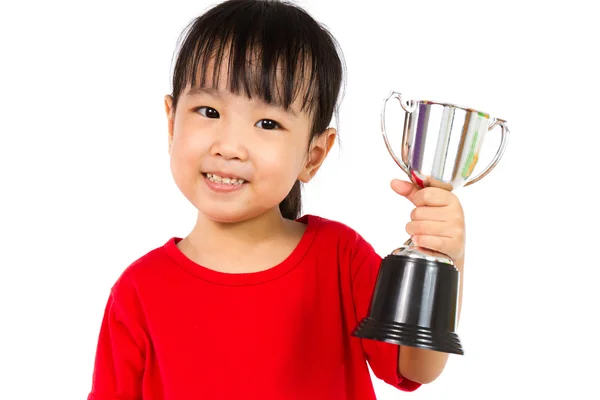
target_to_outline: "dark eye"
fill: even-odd
[[[204,106],[196,109],[196,110],[200,112],[200,114],[208,118],[219,118],[220,116],[217,110],[213,108]]]
[[[254,125],[263,129],[270,130],[276,129],[281,127],[278,123],[272,120],[267,119],[263,119],[259,121],[258,121],[256,125]],[[262,125],[262,126],[259,125],[263,124]]]

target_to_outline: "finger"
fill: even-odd
[[[451,204],[456,201],[455,195],[453,193],[443,189],[432,187],[427,187],[416,192],[413,197],[413,203],[417,206],[432,206],[436,207],[447,206]]]
[[[439,252],[448,256],[454,260],[460,259],[460,254],[456,253],[458,247],[456,245],[454,240],[446,237],[423,235],[416,235],[411,238],[414,244],[420,247],[424,247],[424,248]]]
[[[453,227],[449,224],[445,222],[433,221],[412,221],[406,224],[406,231],[409,235],[413,236],[417,235],[418,236],[424,235],[431,236],[436,236],[450,238],[454,238],[460,234],[457,229]]]
[[[413,199],[420,188],[410,182],[404,181],[397,179],[393,179],[390,185],[393,190],[397,193],[405,197],[410,201],[414,203]]]
[[[458,208],[454,209],[450,207],[445,207],[421,206],[413,209],[410,215],[411,221],[421,221],[425,220],[445,222],[449,222],[462,221],[464,217],[463,216],[462,208]]]

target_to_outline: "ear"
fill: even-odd
[[[323,163],[335,142],[336,136],[336,130],[333,128],[328,128],[312,140],[310,146],[308,153],[307,160],[298,178],[301,182],[308,183],[313,178]]]
[[[173,99],[171,95],[167,95],[164,97],[165,109],[167,115],[168,123],[168,150],[170,155],[172,145],[174,129],[174,120],[173,103]]]

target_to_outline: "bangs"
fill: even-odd
[[[179,55],[174,76],[174,87],[185,88],[217,88],[221,79],[225,79],[226,89],[233,93],[259,99],[268,104],[288,109],[301,96],[300,111],[314,112],[316,107],[323,108],[323,102],[329,101],[327,93],[320,90],[327,82],[326,70],[330,67],[319,65],[317,61],[321,59],[322,45],[319,45],[319,36],[314,33],[309,21],[303,21],[304,16],[295,9],[277,7],[276,3],[232,1],[239,6],[230,12],[222,9],[218,11],[212,10],[197,19],[187,35]],[[227,70],[227,76],[220,76],[223,70]],[[291,25],[290,21],[298,22]]]
[[[245,44],[234,36],[222,38],[215,39],[201,46],[195,53],[189,64],[190,68],[186,70],[185,81],[193,88],[215,88],[219,86],[221,79],[225,80],[225,87],[234,94],[244,94],[250,98],[257,98],[268,104],[279,106],[287,110],[296,100],[302,94],[301,110],[311,111],[308,107],[313,104],[318,95],[313,58],[302,48],[294,52],[288,51],[293,46],[281,47],[264,47],[254,40]],[[226,76],[220,76],[224,71],[228,71]]]

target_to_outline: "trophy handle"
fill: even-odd
[[[495,155],[493,159],[486,169],[479,174],[473,178],[468,180],[464,185],[465,187],[474,183],[478,181],[487,175],[498,163],[502,157],[505,151],[507,145],[510,132],[508,128],[507,124],[505,120],[498,119],[494,119],[493,123],[488,127],[488,131],[490,131],[498,125],[501,127],[501,142],[498,150]]]
[[[410,171],[407,165],[402,159],[397,157],[392,148],[387,135],[385,124],[385,114],[386,106],[389,100],[393,98],[397,99],[405,112],[404,130],[403,131],[402,144],[405,140],[406,130],[408,119],[405,115],[411,113],[416,110],[416,103],[412,100],[405,102],[402,98],[402,94],[394,91],[391,91],[387,98],[383,102],[381,114],[381,129],[384,141],[388,151],[394,160],[400,167],[402,170],[410,176]]]

